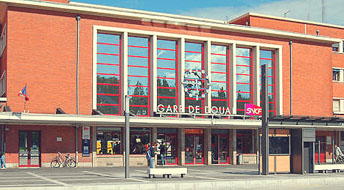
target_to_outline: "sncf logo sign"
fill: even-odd
[[[245,114],[248,115],[262,115],[262,108],[256,105],[252,104],[245,104]]]

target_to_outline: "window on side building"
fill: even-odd
[[[340,81],[340,76],[339,78],[340,74],[340,70],[338,69],[333,68],[333,81]]]
[[[107,115],[121,115],[121,109],[120,105],[121,95],[120,91],[121,87],[121,79],[120,75],[121,65],[121,39],[120,35],[114,34],[98,33],[97,36],[97,109],[101,112]]]
[[[341,111],[340,108],[340,100],[338,99],[334,99],[333,102],[333,112],[340,112]]]
[[[122,154],[122,133],[121,128],[113,128],[97,127],[97,155],[107,155]]]

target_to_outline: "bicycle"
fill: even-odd
[[[59,151],[58,154],[53,160],[52,160],[50,165],[52,168],[56,168],[61,167],[61,165],[64,167],[76,167],[76,162],[74,158],[69,155],[71,154],[67,154],[65,157],[65,159],[63,162],[62,155]]]

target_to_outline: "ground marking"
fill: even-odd
[[[82,172],[95,175],[106,177],[117,178],[119,178],[112,175],[105,174],[93,172],[87,171],[82,171]],[[148,181],[137,179],[132,178],[128,178],[126,179],[136,181],[142,182],[146,182]]]
[[[216,178],[201,176],[197,176],[189,175],[185,175],[188,177],[198,178],[205,179],[218,180],[225,180],[227,179]]]
[[[41,186],[39,187],[44,186],[50,187],[55,186],[56,188],[56,184],[24,184],[20,185],[16,184],[17,185],[1,185],[0,189],[3,187],[24,187],[22,186],[29,187],[36,187]]]
[[[42,179],[46,181],[54,183],[60,185],[64,186],[68,186],[68,184],[55,180],[42,176],[39,175],[31,172],[25,172],[28,174],[36,177],[40,179]]]

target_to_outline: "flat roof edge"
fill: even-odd
[[[85,14],[101,16],[114,17],[124,18],[138,20],[162,21],[168,23],[173,23],[185,25],[193,25],[201,27],[205,26],[209,27],[213,29],[229,31],[241,33],[265,36],[271,36],[279,38],[296,39],[307,41],[320,42],[329,44],[341,42],[341,39],[319,36],[308,35],[276,30],[267,29],[263,28],[247,27],[231,24],[224,23],[226,22],[207,19],[202,19],[194,17],[190,17],[168,14],[158,13],[152,12],[118,8],[110,8],[105,10],[100,8],[94,7],[85,7],[85,3],[80,6],[80,3],[73,3],[67,4],[59,3],[55,3],[40,1],[24,0],[20,1],[16,0],[0,0],[0,3],[6,3],[10,6],[24,7],[31,8],[50,10],[54,10],[64,12],[68,12],[78,14]]]

